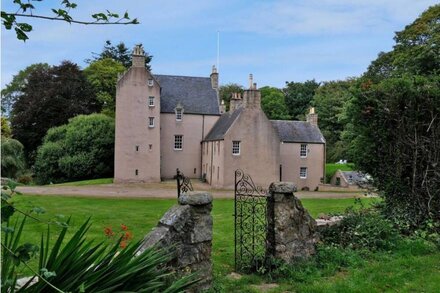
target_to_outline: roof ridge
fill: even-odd
[[[151,74],[154,76],[160,76],[175,77],[179,77],[196,78],[201,78],[210,79],[209,75],[208,77],[204,76],[196,76],[182,75],[178,75],[162,74]]]

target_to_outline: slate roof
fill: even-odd
[[[216,91],[212,89],[211,80],[209,77],[195,77],[183,76],[161,75],[153,75],[154,77],[159,83],[161,87],[161,113],[175,113],[175,108],[179,102],[183,107],[184,113],[191,114],[202,114],[219,115],[219,106]]]
[[[359,183],[366,182],[367,180],[366,176],[362,173],[357,171],[341,171],[341,172],[345,178],[346,182],[350,184],[354,184]]]
[[[231,112],[224,113],[217,121],[211,130],[205,138],[205,141],[219,140],[224,138],[224,136],[233,123],[239,116],[242,112],[244,108],[239,108],[237,109],[231,113]]]
[[[325,143],[325,140],[319,128],[313,125],[308,122],[302,121],[273,120],[271,120],[272,124],[278,133],[281,141],[286,142],[293,142],[316,143]]]

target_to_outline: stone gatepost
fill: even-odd
[[[267,220],[268,224],[267,253],[277,259],[281,259],[287,263],[292,264],[297,260],[307,258],[315,253],[316,250],[315,245],[318,240],[318,235],[316,232],[316,222],[302,205],[300,200],[295,197],[296,186],[292,183],[288,182],[277,182],[271,184],[269,188],[270,196],[268,199]]]
[[[170,249],[173,255],[173,259],[167,264],[180,275],[183,275],[196,272],[201,280],[190,292],[198,292],[210,288],[212,283],[212,263],[211,259],[212,239],[212,227],[213,223],[211,214],[212,206],[212,196],[208,193],[187,193],[180,196],[178,203],[165,213],[157,225],[144,239],[140,252],[150,247],[155,246],[159,248]]]

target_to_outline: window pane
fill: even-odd
[[[176,150],[182,150],[183,146],[183,136],[181,135],[175,135],[174,148]]]
[[[307,178],[307,167],[301,167],[300,170],[300,178]]]
[[[181,119],[182,121],[182,109],[176,109],[176,120],[180,121]]]
[[[239,155],[240,153],[240,141],[233,141],[232,152],[235,155]]]
[[[307,155],[307,144],[301,144],[300,152],[300,156],[302,157],[306,157]]]

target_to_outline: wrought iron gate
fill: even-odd
[[[266,266],[266,247],[268,233],[267,224],[267,202],[269,198],[266,190],[259,186],[255,185],[250,175],[246,174],[241,170],[236,170],[235,173],[235,230],[235,271],[248,272],[256,271]]]
[[[184,175],[177,167],[176,172],[177,173],[175,177],[177,182],[177,197],[180,198],[180,195],[189,191],[193,191],[193,189],[191,181],[188,177],[184,176]]]

